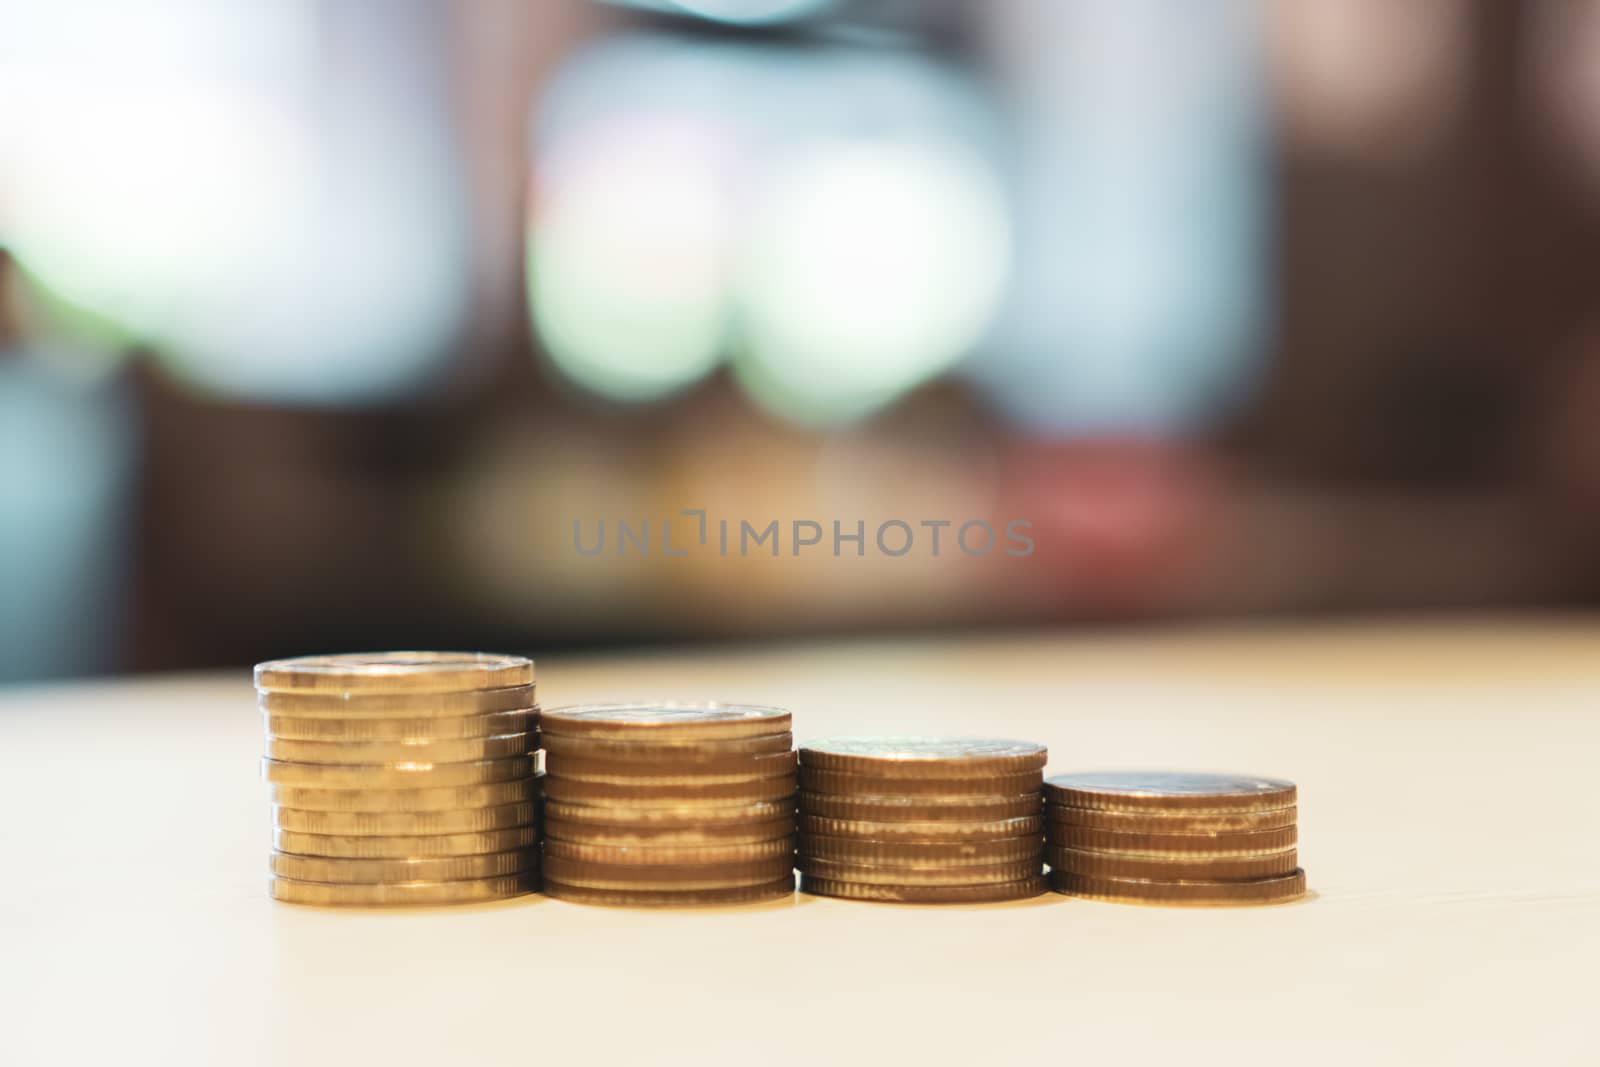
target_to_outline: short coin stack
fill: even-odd
[[[327,905],[432,905],[503,899],[537,890],[539,779],[536,774],[537,726],[533,662],[520,657],[465,653],[400,652],[307,657],[259,664],[255,669],[258,703],[265,720],[267,753],[262,765],[273,807],[270,895],[286,902]]]
[[[1044,785],[1052,887],[1060,893],[1106,900],[1174,905],[1269,904],[1297,899],[1305,893],[1305,874],[1298,866],[1295,785],[1289,782],[1257,777],[1180,772],[1072,773],[1049,778]]]
[[[1028,898],[1044,892],[1041,779],[1048,751],[1039,744],[1003,740],[888,737],[829,739],[800,747],[800,839],[798,863],[803,892],[859,900],[911,903],[970,903]]]
[[[606,705],[550,709],[540,720],[546,760],[546,816],[543,861],[545,894],[580,903],[649,906],[735,904],[786,897],[793,893],[795,759],[789,712],[745,705],[656,705]]]

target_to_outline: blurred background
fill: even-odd
[[[1049,623],[1131,624],[1194,617],[1581,607],[1600,594],[1600,3],[1577,0],[988,0],[273,0],[0,0],[0,680],[234,664],[299,652],[417,646],[519,650]],[[868,551],[665,555],[659,529],[693,533],[685,508],[730,520],[865,524]],[[876,551],[872,533],[883,521],[1031,522],[1030,555]],[[655,544],[577,551],[617,520],[652,526]]]

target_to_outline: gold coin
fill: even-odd
[[[812,768],[802,765],[799,769],[800,788],[807,791],[855,797],[866,796],[923,797],[930,795],[949,797],[961,796],[994,798],[1015,796],[1038,790],[1042,781],[1042,771],[1019,772],[982,778],[940,778],[936,779],[882,778]]]
[[[537,825],[539,813],[538,803],[528,801],[483,808],[466,808],[438,811],[396,812],[334,811],[304,810],[279,806],[273,808],[273,820],[278,829],[308,834],[330,835],[392,836],[473,833]]]
[[[865,863],[847,863],[821,859],[801,854],[795,864],[802,874],[830,880],[868,884],[905,886],[964,885],[991,884],[1023,880],[1043,875],[1043,865],[1041,859],[974,865],[955,865],[939,868],[892,867]]]
[[[532,685],[534,681],[534,663],[524,657],[481,653],[404,651],[311,656],[260,663],[254,669],[255,686],[260,690],[288,692],[341,693],[412,693],[494,689]]]
[[[700,785],[660,785],[638,786],[579,781],[552,775],[546,780],[545,795],[552,800],[595,805],[662,807],[680,806],[687,802],[700,802],[716,806],[774,800],[792,796],[795,791],[794,778],[786,776],[746,782]]]
[[[309,834],[279,828],[274,830],[273,845],[277,851],[304,856],[335,858],[400,859],[431,857],[466,856],[526,849],[539,845],[538,828],[523,827],[498,830],[444,834],[391,836]]]
[[[663,761],[658,763],[621,762],[583,759],[547,752],[545,761],[547,773],[564,779],[638,787],[657,786],[698,786],[741,783],[786,776],[792,781],[795,768],[794,752],[787,752],[684,764]]]
[[[1044,828],[1044,819],[1040,816],[967,822],[949,821],[876,821],[841,819],[803,814],[798,821],[801,833],[854,840],[915,842],[925,844],[985,841],[1041,834]]]
[[[338,884],[274,877],[269,879],[269,895],[278,901],[319,906],[419,906],[470,903],[505,899],[536,892],[539,884],[536,874],[525,874],[472,880],[391,884]]]
[[[1050,877],[1050,886],[1059,893],[1114,902],[1178,905],[1226,906],[1282,903],[1301,898],[1306,892],[1306,872],[1298,869],[1288,874],[1253,881],[1233,882],[1184,882],[1107,878],[1055,872]]]
[[[538,869],[540,863],[538,849],[530,849],[464,856],[391,858],[387,859],[316,857],[273,851],[270,855],[271,874],[304,881],[338,883],[393,883],[413,881],[454,881],[511,875]]]
[[[536,747],[537,741],[526,732],[479,738],[435,740],[359,742],[286,740],[268,737],[266,743],[268,758],[283,761],[339,765],[356,765],[416,762],[453,763],[499,759],[527,755]]]
[[[404,813],[492,807],[506,804],[537,800],[541,795],[542,777],[530,776],[524,778],[478,785],[432,788],[388,789],[337,788],[331,789],[276,785],[268,785],[269,801],[280,806],[311,811]]]
[[[1050,844],[1100,852],[1162,856],[1166,855],[1215,857],[1261,855],[1291,849],[1297,844],[1297,829],[1293,827],[1262,831],[1212,834],[1147,834],[1123,833],[1051,823],[1045,831]]]
[[[768,735],[789,731],[791,727],[791,713],[781,709],[754,706],[709,704],[697,705],[662,703],[655,704],[574,706],[551,709],[543,713],[543,726],[550,733],[564,736],[639,741],[643,740],[680,742],[720,740]]]
[[[666,865],[695,865],[740,863],[792,857],[795,849],[795,840],[793,834],[759,842],[726,844],[677,846],[671,845],[623,846],[595,845],[550,838],[544,842],[543,855],[547,860],[552,857],[597,864]]]
[[[266,734],[277,739],[330,743],[349,743],[463,740],[525,732],[537,739],[537,708],[521,708],[508,711],[437,718],[420,717],[343,719],[306,717],[269,713],[263,715]]]
[[[1211,882],[1244,881],[1284,875],[1297,869],[1297,852],[1293,849],[1261,856],[1179,858],[1174,853],[1160,858],[1097,852],[1049,846],[1044,855],[1053,870],[1093,877],[1140,879],[1180,882],[1198,881]]]
[[[439,763],[423,760],[366,765],[330,765],[263,759],[263,775],[267,781],[283,785],[319,788],[371,787],[389,789],[441,787],[489,783],[530,776],[533,772],[533,761],[525,756],[501,759],[463,762]]]
[[[799,838],[798,849],[801,855],[817,859],[859,865],[921,869],[937,869],[1042,859],[1044,843],[1042,835],[972,842],[916,843],[867,840],[806,835]]]
[[[1047,748],[1031,742],[975,738],[871,737],[826,739],[801,746],[799,759],[803,766],[871,777],[927,779],[932,778],[992,778],[1024,772],[1041,771],[1047,762]]]
[[[1046,807],[1046,818],[1056,823],[1117,832],[1140,833],[1217,833],[1262,831],[1296,826],[1298,809],[1294,806],[1260,811],[1240,812],[1127,812],[1068,807],[1049,802]]]
[[[648,864],[594,863],[552,856],[544,858],[543,869],[550,878],[565,885],[594,889],[623,890],[707,890],[763,885],[793,874],[793,857],[785,854],[775,858],[734,863]]]
[[[556,734],[551,737],[545,747],[548,753],[582,759],[651,764],[664,762],[697,764],[734,757],[767,755],[793,751],[793,734],[788,731],[748,737],[709,741],[637,740],[618,740]]]
[[[798,796],[800,810],[807,815],[878,822],[952,822],[965,823],[1039,815],[1044,801],[1037,791],[1011,796],[921,796],[911,797],[849,796],[803,791]]]
[[[755,843],[793,835],[795,831],[794,818],[788,817],[746,824],[651,827],[613,826],[552,818],[546,820],[543,829],[546,840],[559,840],[590,845],[627,847],[688,846],[714,846]]]
[[[537,706],[535,685],[523,685],[496,689],[414,693],[258,692],[257,703],[262,713],[316,719],[449,719],[533,708]]]
[[[1044,784],[1044,794],[1051,803],[1099,810],[1149,812],[1246,812],[1281,808],[1296,805],[1296,786],[1291,782],[1261,777],[1190,772],[1150,772],[1132,771],[1079,773],[1054,776]]]
[[[721,827],[743,827],[780,818],[793,820],[795,807],[791,797],[780,800],[726,803],[685,801],[652,806],[574,803],[551,800],[545,806],[546,822],[567,822],[577,824],[644,829],[679,829]]]
[[[800,880],[800,891],[809,894],[864,901],[915,904],[970,904],[1035,898],[1045,892],[1047,884],[1043,877],[1033,876],[1015,881],[980,885],[938,886],[899,886],[858,883],[805,875]]]
[[[551,897],[574,903],[610,906],[641,907],[684,907],[734,905],[781,899],[794,893],[794,878],[792,873],[773,881],[759,885],[710,890],[609,890],[581,887],[550,880],[544,882],[545,894]]]

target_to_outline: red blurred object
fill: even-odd
[[[1184,584],[1211,559],[1222,503],[1222,487],[1217,473],[1196,445],[1141,438],[1109,438],[1056,443],[1025,442],[1014,445],[1005,458],[1003,513],[1032,519],[1039,567],[1029,569],[1035,577],[1042,571],[1054,580],[1049,586],[1032,590],[1030,595],[1044,598],[1039,607],[1055,606],[1054,614],[1137,615],[1173,608]]]

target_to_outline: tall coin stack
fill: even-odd
[[[538,741],[533,662],[520,657],[465,653],[396,652],[308,657],[264,663],[254,668],[259,705],[265,719],[267,752],[262,766],[273,808],[270,895],[282,901],[324,905],[428,905],[483,901],[517,896],[538,889],[538,780],[535,764]]]
[[[1298,868],[1296,786],[1290,782],[1256,777],[1177,772],[1071,773],[1050,778],[1044,785],[1052,888],[1064,894],[1114,901],[1175,905],[1269,904],[1297,899],[1306,892],[1305,872]]]
[[[745,705],[597,705],[549,710],[542,717],[547,799],[543,861],[545,894],[582,903],[620,905],[697,905],[742,903],[779,898],[793,893],[795,762],[789,712]]]
[[[1048,750],[1040,744],[1004,740],[907,738],[833,738],[800,747],[800,838],[798,864],[803,892],[860,900],[912,903],[970,903],[1034,897],[1045,891],[1040,787]]]

